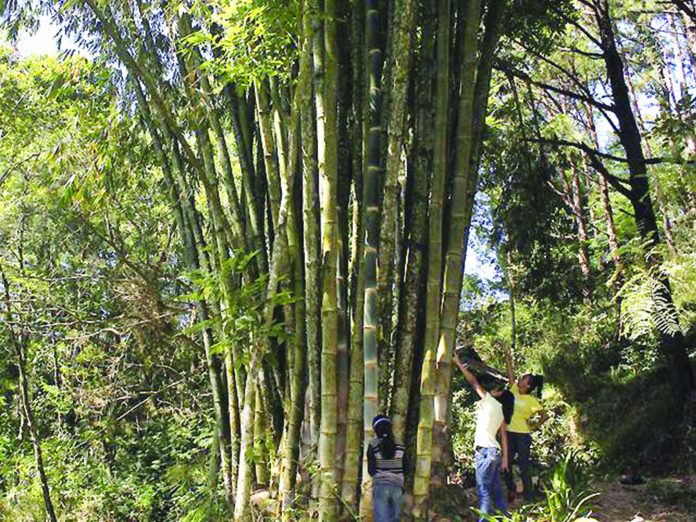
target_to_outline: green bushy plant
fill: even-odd
[[[526,505],[508,515],[481,515],[478,510],[473,510],[487,521],[512,522],[575,522],[581,520],[591,520],[592,510],[591,502],[599,493],[590,493],[590,476],[583,455],[577,451],[569,450],[564,456],[550,471],[544,480],[543,490],[544,496],[542,502],[532,505]]]

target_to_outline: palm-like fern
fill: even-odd
[[[684,270],[686,264],[690,264],[690,259],[685,259],[681,263],[674,261],[655,267],[638,267],[634,275],[626,280],[617,294],[617,299],[621,299],[621,333],[627,338],[632,340],[658,333],[665,335],[674,335],[680,331],[681,318],[682,310],[668,298],[671,294],[667,289],[665,284],[667,274],[691,274],[694,270]],[[681,287],[690,285],[680,285],[678,278],[675,283]],[[692,286],[696,290],[696,283]]]

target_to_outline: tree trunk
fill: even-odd
[[[583,282],[582,292],[584,304],[589,304],[592,299],[592,289],[590,279],[590,265],[588,247],[588,239],[586,219],[584,212],[580,181],[577,166],[573,163],[573,158],[571,158],[571,179],[569,182],[566,171],[560,173],[563,187],[575,221],[578,237],[578,260],[582,274]]]
[[[653,176],[652,181],[659,212],[662,217],[663,230],[665,241],[671,253],[676,256],[676,249],[672,233],[672,225],[661,191],[658,178]],[[635,116],[639,132],[641,136],[645,136],[645,123],[638,105],[638,99],[637,95],[630,71],[626,71],[626,82],[630,92],[631,107]],[[666,89],[663,93],[663,99],[661,104],[665,113],[671,113],[670,100],[674,95],[670,95],[670,90]],[[645,148],[649,156],[653,155],[649,141],[645,139]],[[674,140],[670,138],[674,150]]]
[[[613,213],[607,181],[602,174],[598,173],[598,183],[601,203],[605,218],[608,241],[610,252],[614,266],[614,272],[611,283],[617,295],[623,283],[623,262],[620,254],[618,236]],[[585,108],[586,118],[594,146],[598,149],[599,145],[598,138],[595,126],[592,107],[586,103]],[[619,314],[621,310],[620,299],[617,305]],[[590,160],[585,156],[586,163]]]
[[[11,305],[9,282],[2,267],[0,267],[0,275],[4,289],[6,326],[10,341],[16,353],[19,383],[19,398],[21,409],[24,415],[24,423],[29,432],[34,452],[35,462],[39,476],[46,515],[51,522],[58,522],[50,493],[50,489],[45,471],[41,445],[33,414],[26,370],[26,353],[27,337],[24,332],[17,335],[14,330],[14,320]]]
[[[595,15],[601,38],[605,63],[608,74],[620,131],[619,137],[626,154],[628,162],[630,193],[630,199],[639,232],[644,244],[646,260],[652,267],[660,267],[662,260],[656,248],[660,246],[660,237],[650,195],[647,171],[641,144],[641,136],[632,110],[624,73],[624,67],[617,49],[608,0],[594,0]],[[696,388],[696,383],[683,336],[679,326],[672,320],[669,330],[662,328],[660,332],[661,349],[668,360],[670,372],[670,383],[675,404],[680,415],[689,394]],[[678,316],[674,307],[669,279],[665,272],[658,276],[659,288],[656,292],[657,307],[661,310],[667,323]]]
[[[587,305],[592,302],[592,287],[590,279],[591,274],[589,254],[587,224],[584,209],[584,199],[578,168],[574,163],[571,167],[572,179],[573,207],[573,212],[575,216],[578,229],[578,238],[579,246],[578,257],[583,277],[583,298]]]

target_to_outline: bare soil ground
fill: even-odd
[[[622,485],[616,480],[595,485],[596,489],[600,494],[594,505],[596,509],[594,516],[602,522],[696,522],[696,476],[670,477],[647,480],[646,484],[633,486]]]
[[[696,475],[688,476],[671,476],[647,479],[645,484],[632,486],[622,485],[617,478],[593,483],[592,491],[600,494],[592,502],[593,509],[592,517],[599,522],[696,522]],[[476,505],[477,500],[475,488],[464,489],[449,485],[447,494],[438,503],[440,516],[433,517],[433,522],[443,522],[472,521],[476,520],[469,506]],[[526,522],[541,522],[530,519]]]

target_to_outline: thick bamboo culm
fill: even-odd
[[[449,392],[446,367],[435,368],[436,360],[446,366],[453,330],[452,305],[459,287],[454,254],[465,247],[468,210],[458,214],[447,202],[471,201],[468,173],[476,132],[473,128],[479,1],[464,2],[469,11],[458,13],[449,0],[344,3],[340,0],[307,0],[299,7],[297,55],[288,76],[260,74],[242,86],[225,82],[204,67],[208,49],[201,43],[176,43],[175,62],[187,104],[175,113],[172,89],[158,81],[166,67],[153,39],[144,38],[147,55],[135,54],[126,42],[145,36],[139,23],[121,27],[103,4],[88,0],[87,7],[102,21],[104,33],[141,92],[137,98],[152,141],[160,140],[158,158],[168,174],[172,205],[190,268],[212,275],[220,289],[198,305],[201,317],[213,325],[202,333],[214,403],[216,448],[209,470],[214,480],[220,472],[236,520],[248,520],[253,509],[251,495],[254,484],[268,488],[278,517],[288,521],[304,495],[321,520],[337,520],[358,513],[371,520],[371,484],[363,451],[372,435],[372,420],[381,408],[393,416],[397,438],[415,442],[414,515],[425,519],[433,465],[433,424],[439,431]],[[261,327],[249,333],[246,347],[230,341],[226,324],[231,322],[240,290],[262,277]],[[192,12],[166,18],[179,38],[189,38],[202,29],[222,38],[225,31]],[[456,30],[466,32],[460,78],[451,77],[450,54]],[[457,151],[450,155],[452,94],[458,90]],[[130,20],[155,16],[137,6],[109,8]],[[256,252],[238,274],[235,265],[239,252]],[[351,50],[339,49],[338,34],[347,35]],[[225,346],[220,356],[208,352],[218,343]],[[224,49],[211,50],[216,59],[225,59]],[[277,455],[266,451],[271,442],[277,444]],[[276,303],[286,290],[293,299]],[[352,85],[341,84],[349,74]]]

